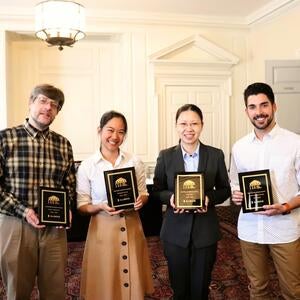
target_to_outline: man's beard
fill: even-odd
[[[260,129],[258,130],[263,130],[269,127],[271,123],[272,123],[274,119],[274,115],[271,115],[268,119],[268,115],[259,115],[255,117],[254,118],[251,122],[255,128]],[[267,122],[261,125],[258,124],[254,121],[257,121],[258,118],[262,118],[261,117],[267,118],[267,121]]]

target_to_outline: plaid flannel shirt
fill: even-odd
[[[42,132],[31,126],[27,119],[24,124],[16,127],[10,128],[0,131],[0,213],[21,218],[25,218],[25,210],[27,207],[34,208],[38,207],[39,186],[43,186],[55,188],[62,188],[67,190],[71,204],[75,199],[76,182],[74,162],[72,148],[70,142],[64,137],[48,129]]]

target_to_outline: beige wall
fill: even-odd
[[[259,24],[251,28],[248,40],[248,52],[247,56],[248,70],[248,82],[259,81],[265,81],[265,60],[296,59],[300,59],[300,40],[299,36],[300,20],[300,7],[299,5],[291,10],[282,15],[272,19],[272,20],[262,24]]]

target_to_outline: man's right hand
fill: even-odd
[[[39,220],[35,212],[32,208],[26,208],[25,212],[26,214],[26,216],[25,217],[27,222],[34,227],[38,229],[44,228],[46,226],[44,225],[39,225]]]
[[[233,202],[237,205],[241,205],[241,204],[243,200],[243,193],[239,191],[233,191],[232,196],[232,198],[231,198]]]

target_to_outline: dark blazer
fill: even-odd
[[[174,192],[174,175],[179,172],[184,172],[184,164],[183,157],[180,145],[175,146],[161,151],[157,159],[154,177],[154,194],[162,203],[167,205],[167,210],[164,219],[160,235],[162,240],[183,247],[187,247],[192,239],[195,246],[199,248],[209,246],[215,243],[221,238],[218,221],[215,209],[215,205],[223,202],[230,197],[231,191],[226,167],[222,150],[200,143],[199,151],[200,153],[198,171],[205,173],[205,194],[209,199],[209,205],[206,213],[191,213],[175,214],[170,206],[169,201],[171,196]]]

